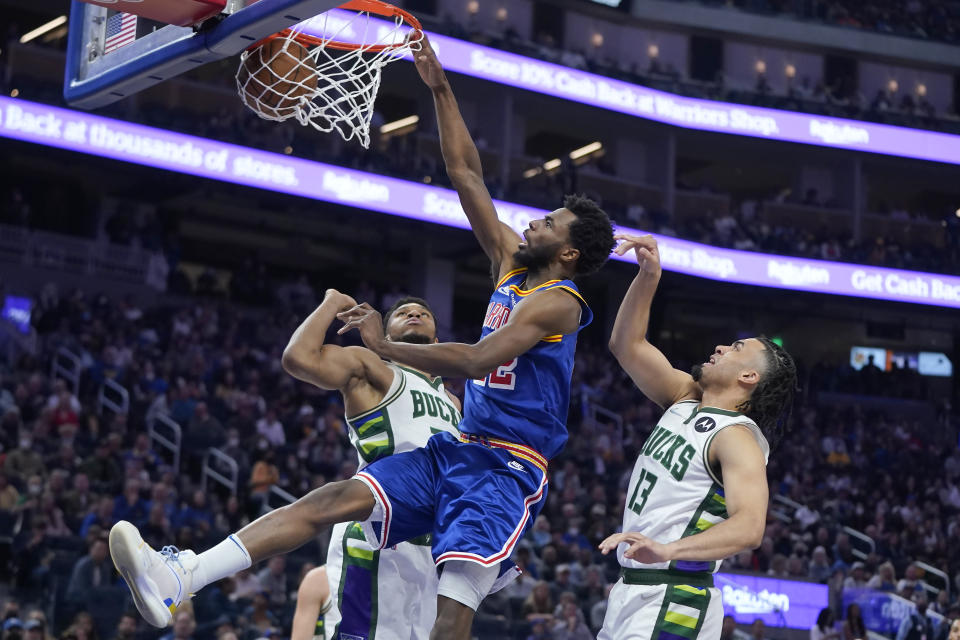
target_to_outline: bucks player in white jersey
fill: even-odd
[[[461,417],[459,400],[446,392],[442,381],[396,362],[386,362],[363,347],[340,347],[323,343],[326,333],[336,313],[357,305],[351,297],[329,289],[322,304],[294,333],[283,355],[283,366],[292,376],[325,389],[337,389],[343,394],[350,440],[358,453],[360,469],[382,457],[424,446],[432,435],[443,430],[458,435],[457,425]],[[436,617],[437,574],[428,537],[381,550],[367,543],[357,523],[340,523],[333,527],[325,568],[330,593],[328,602],[311,602],[312,615],[300,615],[305,622],[293,634],[314,638],[321,626],[326,638],[394,640],[412,640],[427,637]],[[385,333],[390,341],[426,344],[436,342],[436,322],[425,300],[409,297],[398,300],[385,315]],[[325,614],[322,624],[317,625],[322,610]]]
[[[724,558],[760,545],[765,528],[768,494],[765,465],[771,448],[787,423],[796,383],[796,368],[790,355],[766,338],[752,338],[717,347],[711,357],[690,374],[674,369],[664,355],[646,340],[650,307],[661,273],[657,242],[650,236],[621,235],[618,254],[635,251],[640,269],[621,305],[610,342],[612,353],[644,394],[666,410],[640,452],[629,483],[621,533],[610,536],[600,546],[604,554],[616,550],[622,569],[621,578],[612,590],[599,640],[710,640],[720,638],[723,614],[720,592],[713,585],[713,575]]]

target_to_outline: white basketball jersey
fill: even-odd
[[[767,461],[770,447],[756,423],[743,414],[709,407],[701,407],[698,401],[690,400],[677,403],[668,408],[643,446],[635,466],[629,483],[622,530],[639,532],[660,543],[668,543],[703,531],[728,518],[722,484],[707,462],[709,447],[714,437],[725,428],[734,425],[746,425],[753,433]],[[675,561],[671,563],[642,564],[623,557],[627,545],[619,545],[618,558],[623,567],[641,569],[673,569],[713,573],[719,569],[720,562],[697,562]]]
[[[416,370],[392,363],[388,363],[394,373],[394,379],[388,392],[377,406],[361,414],[347,418],[349,436],[351,443],[359,454],[359,470],[380,458],[425,446],[432,435],[444,431],[459,435],[458,426],[462,416],[445,391],[441,377],[432,381],[424,374]]]

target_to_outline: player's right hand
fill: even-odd
[[[661,271],[660,256],[656,239],[651,235],[639,236],[630,234],[620,233],[613,237],[621,243],[615,248],[615,253],[621,256],[625,255],[628,251],[633,250],[641,271],[653,275],[659,275]]]
[[[437,89],[446,86],[447,80],[442,67],[426,35],[424,33],[421,43],[421,47],[419,51],[412,52],[416,68],[426,85],[432,89]]]
[[[335,289],[331,288],[326,290],[324,301],[330,301],[335,307],[338,313],[352,308],[357,306],[355,299],[348,295],[340,292]]]

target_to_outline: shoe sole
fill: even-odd
[[[130,589],[136,608],[146,621],[154,627],[163,628],[168,627],[172,619],[172,613],[148,582],[146,576],[138,577],[140,563],[138,557],[145,543],[134,525],[125,521],[120,521],[111,528],[109,536],[109,548],[113,564]]]

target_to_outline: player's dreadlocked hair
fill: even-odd
[[[383,321],[384,333],[386,334],[388,324],[393,314],[402,306],[409,304],[416,304],[424,308],[435,318],[435,314],[427,302],[427,301],[419,297],[413,296],[404,296],[396,301],[384,314]]]
[[[769,443],[772,450],[789,429],[794,397],[797,387],[797,371],[793,358],[783,348],[764,336],[756,338],[765,346],[765,355],[767,367],[750,398],[738,407],[740,411],[756,422]]]
[[[593,200],[582,195],[575,194],[564,197],[563,206],[578,218],[569,225],[570,242],[580,253],[576,268],[577,275],[585,275],[597,271],[607,260],[616,243],[613,237],[614,231],[608,215]]]

